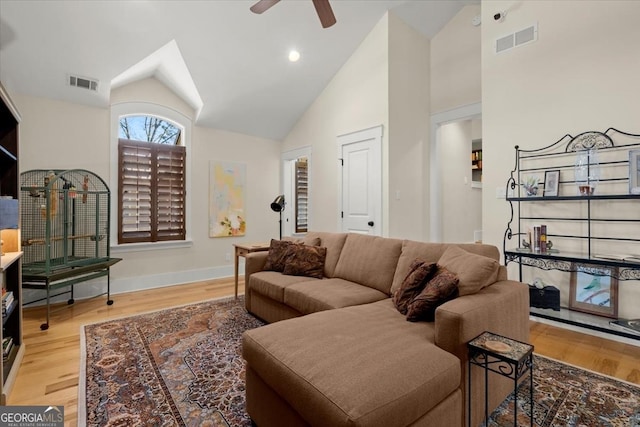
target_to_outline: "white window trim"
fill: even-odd
[[[303,147],[283,152],[281,156],[281,186],[282,192],[285,196],[286,207],[289,203],[293,203],[292,190],[294,186],[292,174],[291,162],[295,162],[299,157],[306,157],[308,160],[308,181],[307,230],[313,230],[312,207],[313,203],[312,162],[312,150],[311,146],[305,146]],[[307,233],[295,233],[293,225],[290,227],[291,233],[287,234],[286,218],[282,218],[285,223],[283,226],[283,236],[291,235],[292,236],[303,236]],[[286,215],[290,215],[296,223],[291,210],[285,210]]]
[[[185,213],[186,231],[185,240],[138,243],[118,244],[118,227],[110,226],[111,253],[144,251],[149,250],[166,249],[192,246],[191,197],[191,142],[192,120],[178,111],[158,104],[146,102],[123,102],[111,105],[110,160],[111,217],[111,221],[118,221],[118,199],[119,195],[117,191],[118,185],[118,149],[119,119],[123,116],[148,115],[156,116],[169,121],[181,128],[181,140],[187,151],[185,167],[186,171],[185,176]]]

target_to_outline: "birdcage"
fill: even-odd
[[[73,288],[75,284],[106,276],[107,280],[106,293],[108,306],[114,302],[110,299],[109,268],[121,259],[109,257],[110,191],[105,182],[94,173],[81,169],[65,170],[32,170],[21,173],[20,179],[21,191],[21,239],[23,255],[23,288],[46,290],[46,297],[32,302],[47,300],[47,321],[40,326],[43,330],[49,327],[51,297],[70,293],[68,304],[74,303]],[[51,291],[65,288],[65,291],[52,295]]]

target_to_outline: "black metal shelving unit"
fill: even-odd
[[[616,247],[619,253],[640,253],[640,231],[634,233],[633,230],[640,230],[640,194],[631,194],[629,183],[629,151],[640,149],[640,135],[623,132],[610,127],[604,132],[585,132],[575,136],[567,135],[549,146],[532,150],[524,150],[515,145],[515,165],[506,184],[507,201],[510,206],[511,214],[503,237],[503,251],[505,263],[516,262],[519,267],[519,279],[523,282],[523,267],[569,272],[591,268],[595,271],[600,267],[614,267],[609,275],[621,281],[640,280],[640,262],[633,262],[602,258],[598,247],[605,245]],[[579,151],[591,149],[605,155],[603,161],[598,163],[598,168],[608,168],[608,173],[598,180],[596,191],[590,195],[579,195],[573,161]],[[640,340],[640,331],[627,330],[608,325],[610,319],[603,321],[582,313],[576,316],[563,307],[562,313],[531,308],[531,315],[635,339]],[[527,196],[522,187],[525,177],[545,173],[551,170],[560,170],[559,195],[549,196],[543,195]],[[539,222],[554,223],[553,232],[547,233],[547,239],[553,242],[552,250],[541,252],[526,247],[528,226]],[[616,203],[634,203],[638,208],[635,215],[617,216]],[[619,235],[602,233],[600,224],[618,224],[630,231]],[[563,228],[576,228],[577,223],[581,229],[580,233],[562,232]],[[530,215],[530,208],[535,203],[538,211]],[[578,246],[579,250],[564,248]],[[622,142],[614,143],[614,137]]]

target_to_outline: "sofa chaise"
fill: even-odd
[[[491,245],[427,243],[347,233],[308,232],[303,242],[291,243],[283,272],[271,270],[275,251],[273,241],[271,251],[248,254],[245,266],[245,309],[270,324],[245,332],[243,336],[243,356],[247,362],[246,379],[246,411],[258,427],[279,426],[461,426],[466,424],[467,400],[467,342],[486,330],[524,342],[529,338],[529,294],[527,285],[507,279],[506,267],[499,265],[499,250]],[[429,263],[456,275],[457,292],[436,308],[431,321],[407,321],[407,316],[399,311],[397,295],[403,291],[416,266]],[[472,371],[472,425],[478,425],[484,415],[484,374],[475,367]],[[492,411],[513,388],[513,382],[503,377],[490,376],[489,406]],[[304,266],[315,265],[311,274],[296,269],[290,253],[304,246]],[[318,253],[323,262],[318,272]]]

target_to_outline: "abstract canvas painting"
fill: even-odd
[[[244,236],[246,231],[245,210],[246,170],[246,164],[221,161],[210,161],[210,191],[209,214],[209,237]]]

